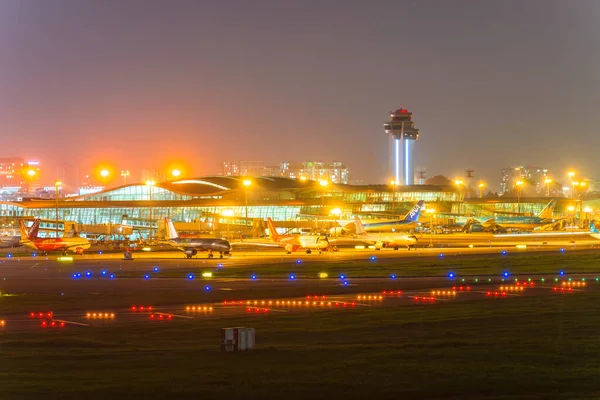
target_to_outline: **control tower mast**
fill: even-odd
[[[391,120],[383,125],[386,132],[392,140],[393,173],[396,182],[403,182],[404,185],[414,185],[414,169],[413,152],[414,144],[419,135],[419,130],[414,128],[414,124],[412,120],[412,113],[405,109],[401,108],[389,113]],[[403,172],[401,177],[401,165],[403,165]]]

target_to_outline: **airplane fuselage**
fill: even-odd
[[[29,239],[20,242],[23,244],[31,248],[46,252],[51,251],[73,251],[79,253],[91,247],[91,243],[87,239],[81,238],[37,238],[35,239]]]

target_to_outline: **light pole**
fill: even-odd
[[[436,210],[434,209],[427,208],[426,211],[429,215],[430,229],[430,242],[429,247],[433,247],[433,218],[434,220]]]
[[[126,185],[127,179],[127,178],[130,174],[129,170],[123,170],[121,171],[121,175],[123,178],[123,185]]]
[[[550,183],[552,183],[552,180],[550,178],[546,178],[544,182],[546,184],[547,188],[547,197],[550,197]]]
[[[58,203],[59,193],[59,189],[62,184],[63,183],[59,180],[55,180],[54,184],[55,188],[55,202],[56,210],[55,208],[56,216],[56,236],[58,239],[59,233],[59,208]]]
[[[588,207],[587,206],[584,210],[586,217],[584,223],[589,226],[590,222],[591,222],[591,218],[592,208]]]
[[[149,241],[153,240],[152,239],[153,219],[153,210],[152,206],[153,192],[153,186],[155,185],[155,181],[149,180],[145,182],[148,187],[149,191],[149,223],[150,221],[149,228]]]
[[[110,174],[110,173],[107,169],[103,169],[100,171],[100,175],[102,178],[104,186],[104,189],[106,189],[107,183],[107,179]]]
[[[481,199],[483,196],[483,188],[485,187],[485,183],[484,182],[480,182],[478,185],[479,191],[479,198]]]
[[[171,171],[171,175],[174,179],[178,179],[181,175],[181,171],[178,169],[174,169]]]
[[[321,197],[321,215],[324,221],[325,217],[325,194],[326,190],[325,189],[328,185],[328,181],[324,179],[322,179],[318,181],[320,185],[323,189],[323,191]]]
[[[234,211],[230,209],[224,209],[221,214],[222,216],[227,218],[227,237],[229,241],[230,239],[230,228],[229,226],[231,221],[231,217],[233,217],[234,213]]]
[[[571,205],[572,206],[568,206],[567,210],[571,213],[571,227],[570,227],[572,235],[571,236],[571,243],[574,243],[574,229],[575,211],[575,207]]]
[[[574,199],[574,184],[573,178],[575,174],[575,172],[571,171],[569,171],[568,174],[567,174],[570,180],[570,184],[572,189],[571,191],[571,195]]]
[[[330,211],[330,212],[335,218],[335,236],[337,239],[338,233],[338,228],[337,230],[338,225],[337,220],[338,222],[338,219],[341,214],[341,209],[339,208],[335,208]]]
[[[515,184],[517,189],[518,210],[518,214],[522,213],[521,212],[520,204],[521,192],[521,187],[522,187],[524,183],[522,180],[518,180]]]
[[[396,191],[396,187],[398,183],[394,180],[392,180],[391,179],[390,184],[392,187],[392,206],[391,219],[394,219],[395,215],[395,209]]]
[[[248,226],[248,188],[252,185],[252,181],[248,179],[244,179],[243,182],[244,187],[245,207],[245,225]]]
[[[461,185],[465,184],[464,183],[464,181],[460,180],[455,180],[454,182],[457,188],[458,198],[458,213],[460,216],[461,212],[461,201],[462,203],[461,196]]]

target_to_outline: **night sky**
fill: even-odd
[[[497,189],[501,168],[513,165],[537,165],[562,173],[572,166],[590,178],[600,178],[600,135],[597,127],[600,111],[600,0],[456,1],[370,1],[328,0],[162,1],[0,0],[0,157],[17,156],[40,159],[48,172],[65,163],[87,169],[105,161],[117,170],[129,169],[137,180],[141,168],[165,168],[175,161],[185,161],[190,173],[197,176],[216,172],[220,160],[264,160],[267,164],[314,159],[345,161],[351,167],[352,178],[381,183],[387,179],[387,138],[382,128],[390,110],[403,106],[412,111],[421,134],[416,150],[417,166],[426,168],[429,176],[442,173],[454,178],[469,167]]]

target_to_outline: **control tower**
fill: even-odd
[[[414,128],[414,124],[412,120],[412,113],[405,109],[401,108],[389,113],[391,120],[384,124],[385,132],[389,135],[391,144],[391,165],[393,165],[393,174],[396,182],[401,182],[405,185],[414,185],[414,174],[413,151],[414,145],[419,135],[419,130]],[[403,167],[401,176],[401,164]]]

